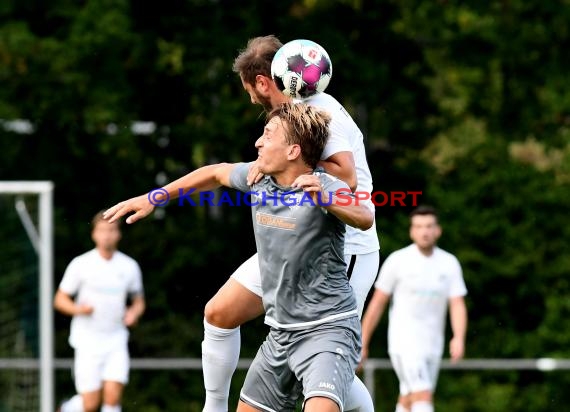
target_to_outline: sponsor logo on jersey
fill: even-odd
[[[268,214],[257,212],[256,215],[256,224],[264,226],[271,227],[288,230],[294,230],[296,227],[296,219],[292,218],[282,217]]]

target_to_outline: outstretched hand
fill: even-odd
[[[127,224],[131,224],[149,215],[153,211],[155,207],[149,200],[147,195],[142,195],[121,202],[106,210],[103,215],[104,219],[111,223],[132,212],[136,212],[127,217],[126,222]]]

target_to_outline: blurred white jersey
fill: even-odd
[[[388,328],[388,353],[393,354],[432,356],[442,357],[443,353],[446,321],[449,299],[453,297],[465,296],[467,291],[459,261],[455,256],[439,248],[435,247],[431,256],[424,256],[414,243],[389,255],[381,268],[375,287],[387,294],[391,295]]]
[[[328,112],[332,118],[330,125],[330,135],[321,158],[324,160],[338,152],[349,151],[353,152],[358,183],[356,191],[371,193],[373,189],[372,178],[366,156],[363,134],[352,118],[341,104],[331,95],[324,93],[318,93],[302,101],[305,103]],[[345,239],[345,254],[364,254],[377,251],[380,247],[375,222],[373,226],[365,231],[347,225]],[[370,199],[362,202],[375,214],[375,207]]]
[[[59,287],[64,293],[75,296],[75,303],[91,305],[95,309],[91,315],[77,315],[72,318],[70,329],[69,344],[76,349],[84,349],[96,351],[105,351],[117,345],[124,345],[128,340],[129,332],[123,320],[125,314],[128,295],[140,295],[144,294],[141,271],[137,262],[132,258],[119,251],[115,252],[110,260],[104,259],[95,248],[74,258],[67,267]]]

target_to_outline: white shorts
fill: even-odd
[[[369,253],[354,255],[345,255],[345,261],[347,265],[347,271],[357,302],[359,317],[361,317],[365,302],[370,291],[378,274],[380,260],[379,251]],[[258,296],[262,297],[261,281],[258,257],[257,253],[239,266],[237,270],[231,275],[233,279]]]
[[[75,350],[74,365],[74,376],[76,391],[79,393],[92,392],[102,389],[103,381],[109,381],[118,382],[124,384],[128,383],[130,362],[128,348],[126,345],[122,345],[117,348],[107,352],[97,353],[85,350]]]
[[[380,264],[380,255],[379,251],[362,254],[350,254],[343,256],[347,265],[347,274],[349,278],[350,284],[354,292],[356,298],[359,317],[361,319],[366,300],[371,289],[378,275]]]
[[[398,378],[400,385],[400,395],[405,395],[426,390],[434,393],[436,386],[441,362],[441,358],[437,357],[417,356],[409,356],[397,354],[389,354],[392,366]]]

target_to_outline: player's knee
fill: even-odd
[[[408,395],[400,395],[398,401],[398,402],[405,410],[409,410],[411,407],[411,403],[412,399],[410,394],[406,394]]]
[[[432,402],[432,392],[428,390],[421,390],[423,391],[414,392],[409,395],[410,399],[410,403],[418,402],[422,401],[427,402]]]
[[[99,399],[87,398],[88,399],[84,399],[84,411],[87,412],[98,412],[99,410],[100,405],[100,401]]]
[[[224,302],[220,302],[214,297],[207,302],[204,309],[204,316],[207,322],[212,325],[217,327],[224,328],[234,328],[240,325],[233,325],[231,313],[228,309],[227,305],[224,304]]]

